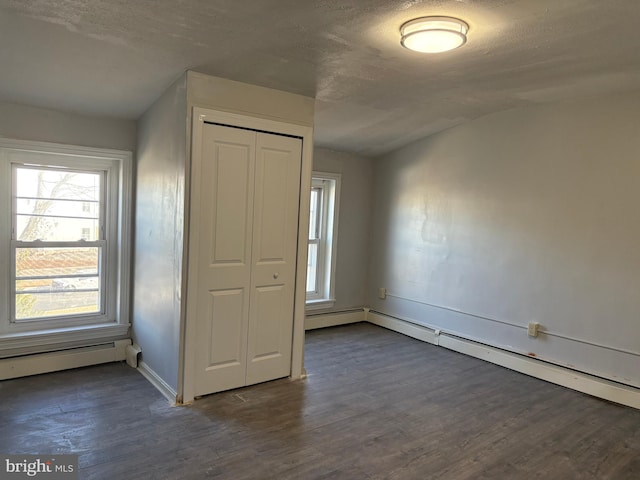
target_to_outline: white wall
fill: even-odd
[[[176,392],[178,388],[178,375],[180,355],[180,329],[183,285],[182,276],[184,233],[186,147],[186,76],[183,75],[165,92],[143,116],[139,122],[138,151],[136,177],[135,248],[134,264],[133,333],[134,341],[140,345],[142,350],[141,361]]]
[[[72,145],[106,148],[130,151],[135,151],[136,143],[136,122],[132,120],[127,120],[87,116],[18,104],[0,102],[0,136],[13,139],[49,142]]]
[[[638,221],[640,165],[640,95],[628,95],[513,110],[491,115],[425,139],[375,161],[374,171],[374,218],[370,302],[374,310],[442,329],[495,346],[535,357],[640,387],[640,294],[640,225]],[[539,321],[543,332],[537,339],[527,337],[526,326],[529,321]],[[377,289],[385,286],[392,295],[383,301],[377,298]]]
[[[371,227],[371,187],[373,167],[371,159],[352,154],[320,148],[315,148],[313,165],[314,171],[337,173],[341,173],[341,196],[339,206],[339,214],[336,274],[336,302],[332,308],[325,311],[340,311],[367,305],[367,295],[369,263],[369,251]]]

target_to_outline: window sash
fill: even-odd
[[[106,276],[106,257],[104,253],[107,247],[107,242],[103,240],[96,241],[58,242],[27,242],[11,240],[12,260],[11,302],[10,313],[10,322],[17,324],[42,322],[44,326],[55,320],[67,320],[71,323],[101,322],[105,320],[106,306],[105,284]],[[38,275],[18,276],[16,260],[18,250],[33,250],[56,249],[77,248],[88,249],[93,248],[97,249],[97,255],[96,274],[76,273],[68,273],[53,275]],[[19,317],[17,309],[17,300],[19,295],[33,294],[35,296],[49,293],[49,300],[55,300],[51,294],[60,294],[75,295],[94,291],[98,291],[97,311],[81,313],[69,312],[62,314],[47,315],[45,311],[42,315],[37,315],[29,317]],[[69,291],[53,287],[27,290],[17,290],[17,282],[44,281],[50,280],[52,286],[55,280],[76,279],[90,279],[97,278],[97,287],[74,288]]]

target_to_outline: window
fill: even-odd
[[[83,314],[96,314],[104,311],[104,291],[106,269],[104,265],[106,241],[104,225],[105,197],[104,192],[105,172],[83,171],[57,167],[13,163],[13,232],[11,246],[11,256],[14,260],[12,274],[14,280],[12,321],[18,322]],[[82,205],[88,199],[99,205],[96,216],[89,215]],[[101,234],[91,236],[91,230]]]
[[[92,338],[92,328],[96,331],[95,338],[120,335],[128,330],[128,296],[126,292],[129,263],[128,236],[131,159],[128,152],[80,148],[31,142],[20,142],[1,139],[0,144],[0,195],[6,200],[0,208],[0,248],[6,261],[0,261],[0,295],[7,300],[0,305],[0,357],[6,348],[15,348],[11,340],[19,333],[22,340],[21,346],[42,345],[57,331],[81,330],[79,336],[67,335],[65,341]]]
[[[307,309],[326,308],[332,306],[335,301],[335,285],[334,276],[335,270],[337,231],[337,218],[340,182],[340,174],[335,174],[314,172],[312,176],[312,184],[310,196],[310,216],[308,250],[307,280],[306,284],[307,300]]]

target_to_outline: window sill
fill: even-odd
[[[53,351],[105,343],[120,339],[127,338],[130,324],[123,324],[106,323],[86,326],[62,328],[34,331],[0,334],[0,358],[5,358]]]
[[[333,307],[335,303],[335,299],[318,299],[316,300],[308,300],[306,303],[305,311],[312,311],[326,309]]]

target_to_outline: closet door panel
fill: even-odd
[[[252,264],[248,344],[247,385],[290,375],[298,221],[301,156],[301,139],[258,133],[256,143],[255,200],[252,251]]]
[[[196,326],[197,330],[196,363],[196,396],[242,386],[246,378],[247,341],[251,277],[251,249],[253,218],[255,163],[255,132],[209,124],[204,126],[200,178],[194,180],[199,182],[199,217],[191,220],[199,222],[198,255],[199,262],[198,270]]]
[[[216,391],[226,390],[244,385],[244,376],[246,348],[246,330],[244,326],[246,314],[245,289],[222,290],[210,291],[208,297],[208,307],[206,312],[207,328],[206,336],[202,338],[202,342],[208,342],[204,350],[208,355],[205,366],[205,371],[208,377],[215,379]]]

